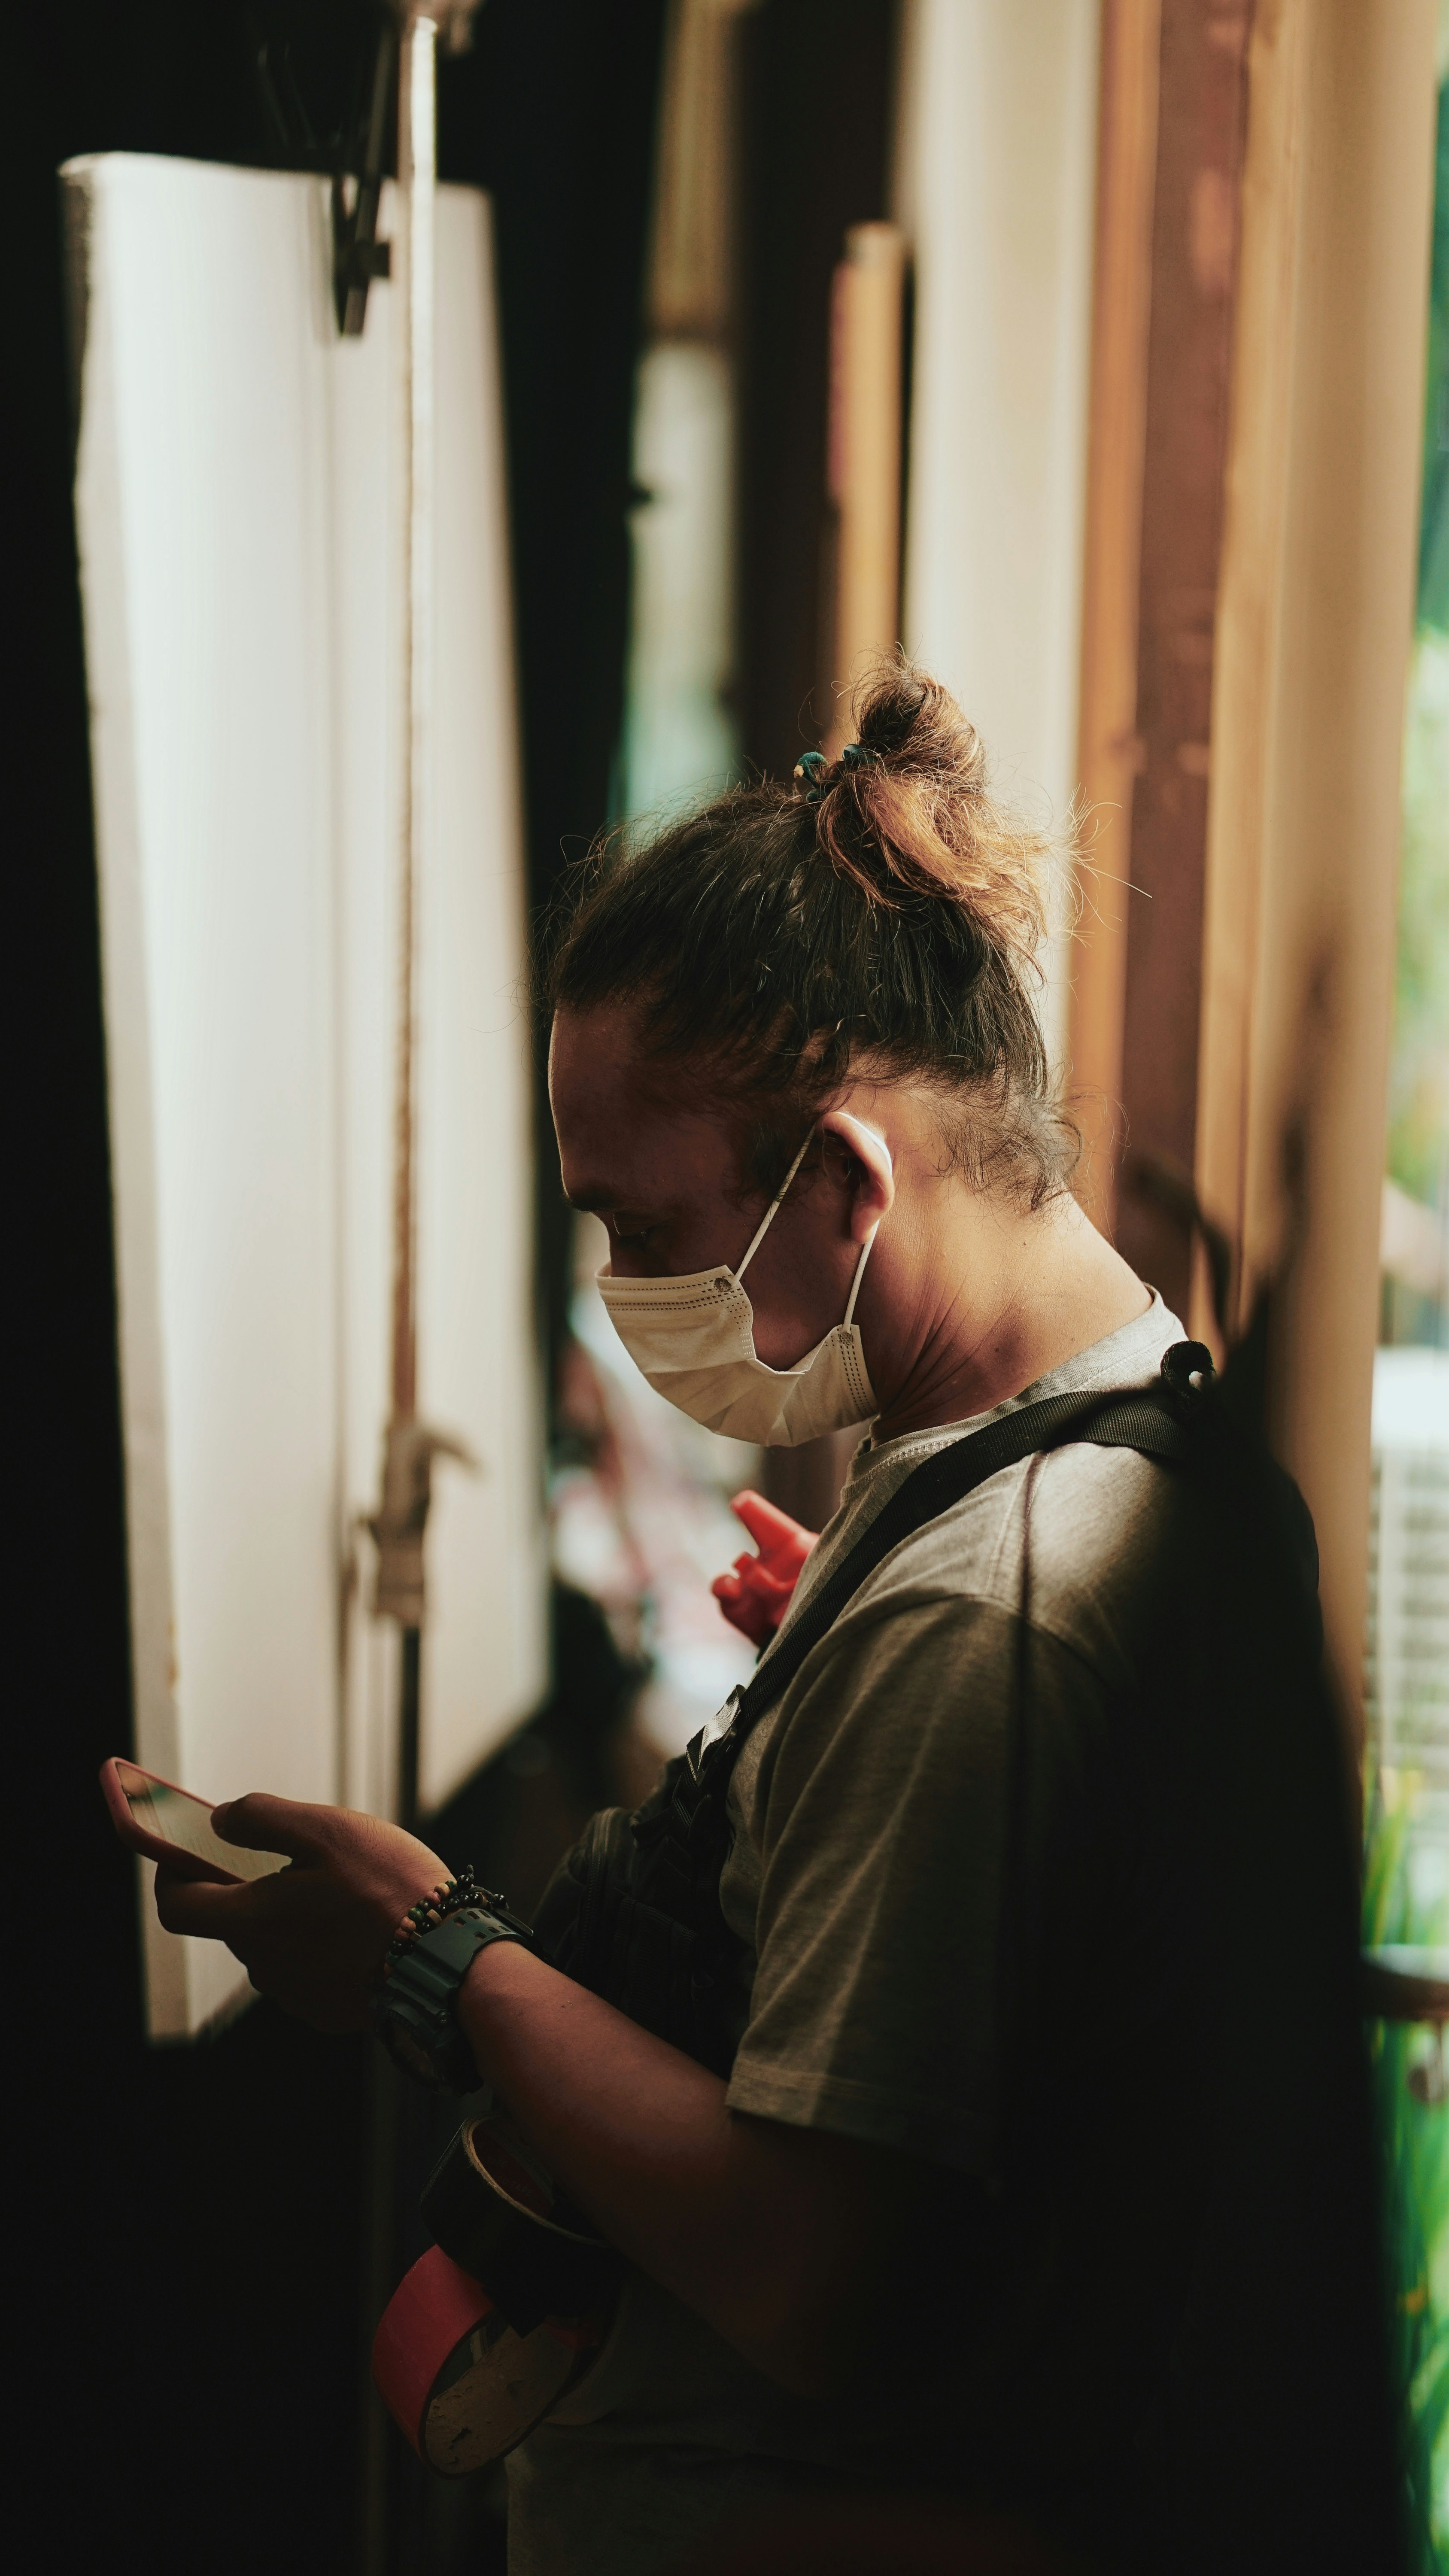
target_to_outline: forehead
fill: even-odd
[[[558,1010],[551,1030],[549,1088],[565,1193],[578,1206],[633,1207],[731,1187],[734,1180],[736,1159],[726,1122],[691,1098],[684,1083],[667,1069],[641,1060],[630,1013],[613,1005],[586,1012]]]

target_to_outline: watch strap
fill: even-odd
[[[473,1961],[482,1949],[499,1940],[531,1942],[530,1929],[500,1905],[460,1909],[430,1932],[410,1942],[405,1953],[373,1992],[372,2016],[375,2033],[407,2073],[433,2088],[463,2094],[476,2089],[480,2079],[473,2055],[455,2017],[456,1997]]]

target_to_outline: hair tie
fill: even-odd
[[[793,771],[794,780],[805,784],[807,805],[818,805],[831,784],[830,767],[822,751],[814,750],[803,754]],[[876,755],[859,741],[843,745],[837,768],[849,771],[862,769],[871,764]]]

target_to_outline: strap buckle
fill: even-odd
[[[713,1747],[721,1743],[733,1733],[738,1715],[744,1699],[744,1686],[736,1685],[715,1715],[702,1726],[687,1747],[686,1756],[691,1776],[697,1782],[702,1779],[705,1759]]]

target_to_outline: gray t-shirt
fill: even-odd
[[[1047,1750],[1033,1786],[1031,1823],[1062,1918],[1063,1992],[1091,1955],[1109,1861],[1094,1861],[1092,1773],[1134,1679],[1134,1650],[1181,1493],[1170,1471],[1135,1452],[1073,1444],[1001,1472],[897,1547],[862,1585],[741,1752],[730,1791],[733,1843],[721,1885],[721,1904],[741,1946],[741,2040],[727,2095],[734,2110],[907,2151],[992,2187],[1001,2146],[996,1998],[1007,1828],[1008,1737],[1027,1577],[1034,1737]],[[721,2511],[842,2478],[861,2467],[860,2438],[822,2407],[781,2394],[680,2303],[634,2274],[607,2347],[579,2390],[510,2460],[510,2576],[649,2576],[717,2525]],[[1147,1312],[988,1414],[859,1449],[838,1510],[801,1573],[792,1618],[924,1457],[1045,1395],[1149,1383],[1183,1328],[1155,1293]],[[1074,2002],[1079,2018],[1097,2008],[1085,1974]]]

